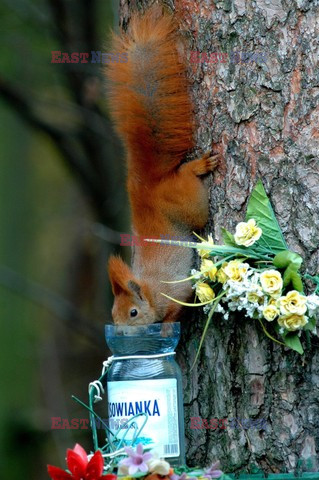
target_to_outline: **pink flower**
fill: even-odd
[[[146,462],[152,458],[152,454],[150,452],[146,453],[143,453],[143,446],[141,443],[136,446],[136,451],[130,447],[125,447],[124,449],[128,457],[120,461],[119,464],[120,467],[127,467],[129,475],[133,475],[137,472],[140,471],[144,473],[148,472],[148,467]],[[120,469],[123,470],[123,468]]]
[[[188,477],[186,473],[185,472],[180,475],[174,473],[171,475],[170,476],[170,480],[187,480],[191,478],[195,478],[193,477]]]
[[[117,479],[116,475],[110,474],[102,475],[103,471],[104,461],[101,453],[98,449],[89,462],[85,450],[77,443],[73,449],[67,449],[67,465],[68,469],[71,473],[65,471],[58,467],[48,465],[48,473],[52,480],[115,480]]]
[[[205,474],[203,476],[209,479],[218,478],[222,476],[223,474],[223,472],[217,468],[221,467],[220,466],[220,462],[218,461],[214,463],[213,463],[210,468],[205,470]]]

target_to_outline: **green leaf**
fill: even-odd
[[[287,246],[269,200],[264,189],[262,182],[259,180],[252,192],[247,208],[246,220],[254,219],[263,232],[261,238],[255,243],[275,253],[279,252],[283,250],[287,250]]]
[[[274,257],[273,261],[274,265],[278,268],[284,268],[288,267],[289,264],[293,264],[296,268],[298,271],[303,261],[301,256],[296,253],[289,250],[283,250]]]
[[[224,228],[222,226],[222,233],[224,244],[227,245],[236,247],[238,246],[235,241],[234,238],[233,234],[232,234]]]
[[[301,277],[298,272],[294,271],[292,271],[290,277],[292,285],[296,291],[303,293],[304,289]]]
[[[244,258],[248,258],[259,259],[261,260],[266,258],[268,261],[270,258],[268,255],[262,254],[249,247],[241,247],[239,246],[233,247],[229,245],[210,245],[202,243],[202,244],[196,243],[194,247],[191,244],[191,248],[204,249],[208,249],[211,256],[223,256],[234,255],[240,256]],[[175,244],[179,246],[181,242],[170,241],[169,245],[175,245]],[[161,243],[169,243],[164,241]],[[190,246],[188,245],[185,244],[185,246]]]
[[[303,260],[302,260],[301,256],[294,252],[288,250],[284,250],[276,255],[273,261],[274,266],[278,268],[285,269],[283,276],[283,282],[284,286],[288,286],[291,283],[294,289],[300,292],[303,292],[303,285],[301,277],[297,270],[299,270]]]
[[[288,334],[284,336],[283,340],[285,344],[285,345],[301,354],[305,353],[304,352],[299,338],[297,333],[289,333]]]

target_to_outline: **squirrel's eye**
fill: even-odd
[[[130,312],[130,316],[132,317],[136,317],[138,315],[138,311],[136,309],[132,309]]]

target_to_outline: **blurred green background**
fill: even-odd
[[[65,449],[79,442],[88,450],[92,447],[90,430],[52,430],[52,417],[71,418],[87,418],[86,411],[71,399],[72,393],[86,402],[88,382],[99,377],[102,362],[108,354],[104,339],[104,324],[110,321],[112,298],[105,268],[109,254],[119,248],[119,232],[129,231],[128,205],[124,187],[123,152],[108,119],[102,64],[95,63],[51,63],[51,51],[76,52],[107,51],[107,38],[110,28],[117,25],[117,1],[90,0],[3,0],[0,6],[1,23],[0,44],[0,224],[1,228],[0,245],[1,386],[0,405],[0,473],[2,478],[40,480],[47,478],[46,463],[65,467]]]

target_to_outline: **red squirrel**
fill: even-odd
[[[200,177],[216,169],[218,154],[212,157],[208,154],[187,163],[182,163],[183,156],[193,147],[192,134],[193,127],[191,103],[187,88],[185,64],[181,62],[178,52],[178,28],[172,16],[157,7],[151,7],[145,14],[133,13],[127,33],[113,36],[112,51],[128,61],[108,65],[106,72],[109,82],[109,99],[111,116],[127,150],[127,186],[130,200],[134,235],[145,238],[190,237],[193,230],[203,228],[208,218],[208,192]],[[189,248],[143,242],[143,246],[136,246],[133,255],[131,269],[120,257],[111,256],[108,266],[109,276],[115,298],[112,313],[114,324],[139,324],[176,321],[182,307],[161,294],[162,293],[185,302],[192,296],[191,282],[175,283],[161,283],[167,281],[179,280],[189,276],[193,258],[193,250]]]

